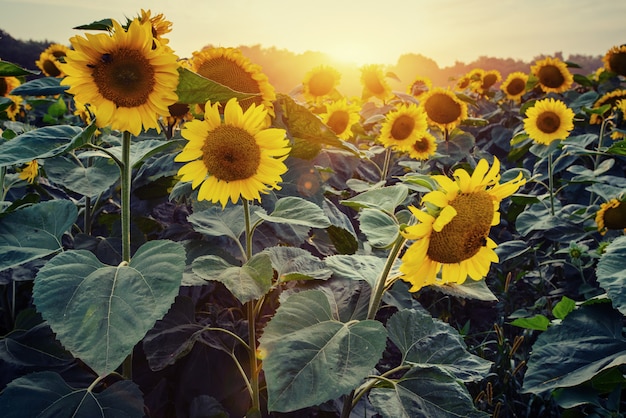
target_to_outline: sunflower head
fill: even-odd
[[[266,128],[267,108],[252,104],[244,111],[235,98],[228,101],[224,109],[222,122],[218,103],[212,104],[208,102],[205,107],[204,120],[192,120],[184,125],[181,134],[188,142],[181,153],[175,157],[175,161],[187,163],[178,172],[182,181],[191,181],[194,189],[199,187],[198,200],[209,200],[214,203],[219,202],[224,208],[229,200],[234,204],[241,198],[248,200],[260,200],[260,193],[266,193],[272,189],[280,189],[281,176],[288,170],[284,162],[290,150],[285,130],[274,128]]]
[[[597,124],[601,123],[602,118],[606,117],[612,110],[616,108],[618,101],[626,99],[626,89],[617,89],[609,92],[600,97],[594,104],[592,108],[594,109],[598,109],[609,103],[610,107],[611,108],[601,115],[594,113],[590,116],[590,124]]]
[[[158,14],[153,17],[151,15],[151,11],[142,9],[138,17],[141,23],[148,23],[152,26],[152,31],[153,39],[160,42],[163,46],[169,43],[169,39],[165,38],[163,36],[172,31],[172,22],[165,20],[164,14]]]
[[[362,99],[367,100],[372,97],[375,97],[384,101],[390,97],[391,93],[391,88],[388,83],[383,72],[383,68],[381,65],[373,64],[362,66],[361,69]]]
[[[519,103],[522,97],[526,91],[526,85],[528,81],[528,75],[522,72],[513,72],[508,75],[506,79],[501,86],[501,90],[506,94],[507,98],[511,100]]]
[[[401,151],[409,151],[412,146],[426,131],[428,127],[427,117],[423,109],[414,103],[406,104],[403,103],[393,110],[388,113],[381,127],[379,141],[385,146]]]
[[[626,45],[618,46],[614,46],[610,49],[606,53],[603,58],[604,67],[606,70],[622,76],[626,77]]]
[[[545,59],[537,61],[531,68],[531,73],[537,78],[539,87],[546,93],[561,93],[567,91],[573,85],[573,76],[567,67],[567,65],[558,58],[547,57]]]
[[[603,236],[609,230],[624,230],[626,233],[626,202],[616,198],[614,198],[607,202],[602,204],[596,215],[595,220],[599,231]]]
[[[432,89],[432,83],[430,79],[426,77],[417,76],[411,84],[407,87],[407,93],[414,97],[418,98],[425,93],[431,89]]]
[[[565,140],[573,129],[574,112],[561,101],[550,98],[536,101],[534,106],[529,108],[526,112],[526,117],[524,120],[524,128],[527,134],[537,143],[547,145],[556,140]]]
[[[38,175],[39,171],[39,165],[36,159],[31,161],[31,162],[27,163],[25,167],[20,170],[19,177],[20,179],[25,180],[32,184],[35,180]]]
[[[327,97],[336,94],[336,88],[341,78],[341,74],[335,69],[329,66],[321,65],[309,71],[305,76],[303,82],[303,93],[306,100],[312,102],[316,103]]]
[[[320,117],[325,124],[340,138],[346,140],[353,136],[352,128],[360,119],[360,106],[356,103],[349,103],[345,98],[326,105],[326,112],[321,114]]]
[[[500,72],[496,70],[491,70],[483,72],[479,85],[477,82],[477,92],[484,95],[488,92],[491,87],[502,80]]]
[[[412,284],[410,291],[416,291],[425,286],[437,284],[463,283],[468,276],[475,280],[480,280],[486,276],[492,262],[497,262],[498,258],[494,250],[496,244],[489,237],[490,227],[499,223],[500,217],[498,210],[501,201],[515,192],[525,181],[520,174],[516,179],[500,184],[499,161],[495,158],[491,168],[485,159],[479,162],[471,175],[464,169],[459,169],[454,172],[454,180],[444,176],[433,176],[440,189],[427,193],[422,199],[424,210],[413,207],[409,208],[418,222],[406,228],[402,233],[404,237],[415,242],[411,244],[402,257],[400,269],[404,280]]]
[[[63,78],[65,75],[61,68],[62,63],[53,55],[45,51],[40,54],[39,59],[35,62],[37,66],[42,72],[45,76],[50,77]]]
[[[177,101],[178,70],[177,57],[170,48],[154,42],[151,25],[135,18],[125,30],[117,21],[113,21],[113,29],[112,33],[71,37],[74,50],[67,53],[66,62],[62,67],[67,76],[60,83],[69,86],[68,92],[75,95],[76,100],[82,103],[92,105],[97,125],[101,127],[110,125],[112,129],[128,131],[137,136],[144,129],[154,128],[160,132],[159,117],[169,115],[168,106]]]
[[[437,148],[437,144],[436,139],[433,135],[428,132],[423,132],[413,143],[408,150],[408,155],[412,158],[418,160],[426,160],[435,154]]]
[[[16,121],[17,117],[24,115],[23,108],[23,104],[24,100],[22,96],[12,95],[8,95],[7,97],[13,102],[5,109],[8,118],[13,121]]]
[[[6,77],[0,77],[0,97],[7,97],[13,89],[21,84],[20,80],[18,78],[11,76]]]
[[[429,123],[439,127],[444,130],[450,131],[460,124],[462,120],[466,119],[468,116],[467,104],[459,99],[452,91],[439,87],[431,90],[423,95],[420,99],[420,106],[425,111]]]

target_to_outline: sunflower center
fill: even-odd
[[[562,86],[565,82],[565,78],[559,68],[555,66],[551,65],[547,65],[540,68],[538,72],[538,76],[540,83],[547,87],[552,88],[557,88]]]
[[[261,151],[254,137],[244,129],[230,125],[221,125],[208,133],[202,148],[203,155],[202,159],[210,174],[214,176],[219,180],[228,182],[238,180],[248,179],[256,173],[260,163],[261,155]]]
[[[622,76],[626,76],[626,53],[617,53],[610,56],[609,61],[609,66],[611,71]]]
[[[329,117],[327,124],[331,129],[334,133],[338,135],[342,133],[347,129],[349,122],[349,116],[348,112],[344,111],[334,111]]]
[[[452,98],[444,94],[435,94],[426,101],[424,107],[430,119],[436,123],[443,125],[453,123],[456,119],[460,117],[462,112],[461,105]]]
[[[53,61],[49,60],[45,60],[43,64],[43,68],[46,74],[47,74],[51,77],[58,77],[61,73],[61,72],[57,66]]]
[[[482,81],[482,87],[483,89],[487,89],[496,83],[498,77],[494,74],[486,74]]]
[[[538,116],[536,124],[538,129],[544,133],[549,134],[556,132],[559,128],[561,123],[559,115],[554,112],[550,111],[544,111]]]
[[[154,90],[156,82],[154,68],[142,52],[134,49],[119,49],[107,54],[103,54],[99,62],[93,65],[92,77],[101,95],[106,99],[114,103],[119,107],[138,107],[148,102],[149,96]]]
[[[331,73],[324,71],[320,71],[322,72],[316,73],[312,76],[309,82],[309,90],[311,94],[316,97],[326,96],[331,92],[333,88],[335,83],[335,79]]]
[[[430,148],[430,144],[427,138],[426,137],[422,137],[422,138],[418,140],[413,144],[413,148],[418,152],[421,153],[428,152],[429,148]]]
[[[522,79],[518,78],[515,78],[508,84],[506,89],[508,94],[515,96],[521,93],[525,90],[526,83]]]
[[[364,84],[370,92],[371,92],[375,95],[382,94],[385,92],[385,88],[381,81],[376,73],[372,72],[365,72],[363,80],[364,80]]]
[[[402,114],[395,119],[391,128],[391,136],[396,140],[404,140],[408,138],[414,130],[415,124],[415,119],[407,115]]]
[[[205,61],[198,68],[197,73],[209,79],[224,85],[236,91],[247,93],[258,94],[261,92],[258,82],[236,62],[224,57],[217,57]],[[253,103],[260,105],[262,102],[262,96],[257,96],[246,99],[239,100],[239,103],[244,111]]]
[[[604,214],[604,224],[606,228],[615,230],[622,229],[626,228],[626,204],[620,202],[616,207],[612,207],[607,209]]]
[[[5,97],[8,92],[8,84],[6,81],[5,77],[0,77],[0,97]]]
[[[439,232],[435,231],[431,233],[429,246],[427,254],[431,260],[447,264],[458,263],[473,257],[486,243],[494,213],[494,206],[489,194],[483,191],[461,194],[449,203],[457,211],[457,215]]]
[[[169,106],[168,109],[170,113],[170,116],[175,117],[181,118],[186,115],[189,111],[190,109],[188,104],[180,103],[178,102],[174,104]]]

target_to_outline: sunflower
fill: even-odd
[[[77,36],[70,38],[75,51],[69,51],[62,69],[68,75],[60,84],[70,86],[68,92],[75,95],[77,101],[95,106],[96,124],[101,127],[110,125],[112,129],[128,131],[137,136],[144,129],[154,128],[160,133],[159,116],[169,116],[168,106],[177,101],[178,70],[177,57],[169,47],[154,43],[151,25],[134,19],[125,31],[117,21],[113,21],[113,31],[111,35],[107,34],[87,35],[87,39]]]
[[[162,37],[167,33],[171,32],[172,28],[172,22],[165,20],[164,14],[158,14],[153,17],[151,15],[151,11],[142,9],[138,18],[141,23],[150,23],[152,30],[152,34],[154,39],[159,41],[162,45],[166,45],[169,43],[169,39]]]
[[[561,93],[566,91],[573,85],[573,76],[568,69],[565,63],[557,58],[548,57],[536,62],[535,65],[531,66],[531,73],[537,77],[540,88],[546,93]]]
[[[12,104],[8,106],[5,110],[8,118],[13,121],[16,121],[17,116],[23,115],[23,102],[24,100],[22,96],[12,95],[8,95],[8,98],[12,100]]]
[[[426,113],[429,123],[439,127],[444,130],[450,131],[460,124],[462,120],[466,119],[468,116],[467,104],[457,98],[455,94],[451,91],[443,88],[437,87],[424,94],[420,99],[420,105]]]
[[[52,44],[41,53],[38,60],[35,63],[45,76],[50,77],[63,78],[65,75],[61,67],[62,63],[64,63],[66,55],[70,48],[64,45],[54,43],[56,44]]]
[[[514,72],[509,74],[501,86],[501,90],[506,94],[507,98],[511,100],[520,103],[522,97],[526,91],[526,85],[528,81],[528,75],[522,72]]]
[[[433,135],[428,132],[423,132],[411,145],[408,150],[408,155],[412,158],[418,160],[426,160],[435,154],[437,148],[437,144],[436,139]]]
[[[547,145],[556,140],[562,140],[567,138],[574,126],[573,122],[574,112],[561,101],[551,98],[536,101],[534,106],[527,109],[524,121],[524,128],[527,134],[537,143]]]
[[[496,70],[490,70],[483,73],[481,78],[480,83],[476,83],[476,92],[480,94],[485,95],[490,89],[494,85],[502,80],[500,72]]]
[[[616,107],[618,101],[626,99],[626,89],[621,89],[619,90],[614,90],[607,93],[602,96],[593,104],[592,109],[598,109],[607,104],[611,104],[610,108],[604,114],[600,115],[595,113],[590,115],[590,124],[597,124],[601,123],[601,120],[610,113],[612,109]]]
[[[616,129],[611,132],[611,138],[614,140],[620,140],[626,138],[626,134],[622,132],[617,130],[618,129],[624,130],[626,127],[626,111],[626,99],[621,99],[616,102],[615,108],[618,113],[618,117],[616,117],[616,123],[615,127]]]
[[[273,102],[276,98],[275,91],[273,87],[259,65],[253,64],[236,48],[210,47],[194,53],[188,63],[193,71],[209,79],[224,85],[236,91],[256,95],[239,102],[240,106],[245,110],[253,104],[259,105],[263,104],[268,111],[269,115],[274,116]]]
[[[402,235],[413,242],[402,256],[400,268],[404,280],[412,284],[410,291],[414,292],[425,286],[436,284],[463,283],[469,275],[474,281],[486,277],[492,262],[498,262],[498,257],[494,250],[497,244],[489,238],[490,228],[500,222],[499,205],[502,200],[512,194],[525,183],[521,173],[513,180],[500,184],[500,163],[495,157],[491,168],[486,160],[480,160],[471,176],[465,169],[457,169],[454,173],[454,180],[442,175],[432,176],[441,188],[425,194],[421,202],[428,208],[424,211],[414,207],[408,207],[419,223],[403,229]]]
[[[306,74],[303,81],[303,94],[307,101],[316,103],[336,92],[336,87],[339,83],[341,75],[337,70],[329,66],[322,65],[313,69]]]
[[[626,202],[614,198],[607,202],[602,204],[596,215],[595,220],[599,231],[602,236],[610,229],[613,230],[626,230]]]
[[[387,114],[381,128],[379,140],[384,146],[395,149],[399,151],[408,151],[414,142],[421,138],[423,134],[428,129],[428,124],[426,115],[422,108],[413,103],[408,104],[402,104]]]
[[[13,89],[21,84],[20,80],[18,78],[11,76],[6,77],[0,77],[0,97],[7,97]]]
[[[263,107],[252,104],[244,111],[235,98],[228,101],[225,107],[223,124],[220,117],[219,104],[206,103],[204,120],[193,120],[184,125],[181,135],[189,141],[181,153],[175,157],[175,162],[187,162],[178,172],[182,181],[191,181],[194,189],[200,186],[198,193],[198,200],[209,200],[214,203],[219,202],[224,208],[230,199],[232,203],[237,203],[240,197],[247,200],[260,200],[260,193],[266,193],[271,189],[280,189],[281,175],[288,171],[284,162],[290,150],[285,130],[274,128],[264,129],[268,110]]]
[[[362,99],[365,100],[374,97],[384,101],[391,95],[391,88],[385,78],[383,71],[383,66],[375,64],[371,64],[361,67],[361,83],[363,88],[362,91]]]
[[[319,114],[322,120],[339,138],[346,140],[350,138],[353,135],[352,128],[360,119],[360,105],[353,103],[349,103],[345,98],[326,105],[326,113]]]
[[[32,184],[38,175],[39,167],[37,160],[31,160],[26,166],[20,170],[19,177],[20,179],[25,180]]]
[[[423,94],[432,89],[432,83],[430,79],[426,77],[417,76],[413,81],[407,88],[407,93],[414,97],[419,98]]]
[[[610,71],[616,74],[626,77],[626,45],[618,46],[614,46],[607,52],[603,58],[604,68],[608,71]]]
[[[479,68],[475,68],[458,79],[455,85],[455,90],[462,91],[467,89],[472,90],[476,90],[476,85],[481,83],[483,75],[484,75],[485,71]]]
[[[75,109],[73,113],[74,115],[79,117],[85,124],[90,124],[92,120],[93,109],[94,107],[90,105],[88,106],[80,102],[75,99],[74,102]]]

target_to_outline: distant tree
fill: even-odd
[[[6,32],[0,29],[0,59],[17,64],[27,69],[36,70],[37,68],[35,63],[39,58],[40,54],[54,42],[48,41],[35,41],[31,40],[25,41],[15,39]]]

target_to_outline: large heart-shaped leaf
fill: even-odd
[[[605,252],[597,265],[596,273],[600,286],[606,290],[608,295],[613,302],[613,306],[619,310],[624,315],[626,315],[626,271],[625,267],[626,253],[626,237],[622,236],[615,239],[612,243],[607,246]]]
[[[299,197],[291,196],[280,198],[276,203],[274,209],[271,214],[267,215],[263,213],[257,214],[263,219],[272,222],[306,226],[314,228],[326,228],[331,225],[330,221],[322,209],[316,204]]]
[[[36,308],[48,322],[65,348],[89,365],[99,375],[108,374],[117,368],[156,321],[164,316],[178,292],[185,263],[185,253],[182,245],[169,241],[150,241],[139,248],[128,264],[123,263],[118,266],[109,266],[102,263],[90,252],[80,250],[61,253],[49,261],[39,272],[35,280],[33,295]]]
[[[83,164],[82,161],[64,156],[60,156],[55,158],[47,160],[45,166],[46,174],[50,180],[71,190],[84,196],[92,197],[104,192],[112,186],[119,178],[120,174],[118,166],[111,159],[94,157],[90,164]]]
[[[303,249],[295,247],[287,247],[279,246],[266,249],[265,252],[269,255],[273,268],[277,271],[278,281],[301,280],[307,280],[311,279],[326,280],[331,276],[332,272],[323,261],[315,257],[309,252]]]
[[[216,101],[225,102],[234,96],[240,100],[255,96],[255,93],[244,93],[235,91],[226,86],[212,80],[206,78],[188,69],[180,67],[179,70],[179,81],[176,92],[180,103],[191,104],[204,104],[210,99],[214,104]]]
[[[349,199],[340,201],[342,204],[356,209],[366,208],[382,210],[388,213],[393,213],[396,207],[402,203],[407,198],[409,190],[407,186],[400,184],[367,191]]]
[[[356,280],[365,280],[373,289],[376,285],[376,283],[384,267],[386,260],[382,258],[370,255],[336,255],[325,258],[325,262],[337,277],[341,277]]]
[[[340,322],[335,318],[328,299],[324,292],[316,290],[309,290],[292,295],[283,302],[265,329],[260,341],[260,350],[264,357],[264,368],[268,390],[268,410],[273,411],[287,412],[319,404],[338,397],[357,387],[377,363],[385,347],[386,333],[382,323],[373,320]]]
[[[366,236],[368,241],[373,247],[380,248],[386,248],[392,245],[396,240],[399,233],[399,226],[393,217],[382,211],[377,209],[363,208],[359,215],[360,229]]]
[[[24,83],[14,88],[11,92],[12,95],[31,96],[50,96],[64,93],[69,87],[60,84],[61,80],[60,78],[52,77],[45,77],[41,78],[38,78]]]
[[[53,200],[27,207],[8,214],[0,220],[0,271],[9,268],[43,257],[58,251],[62,250],[61,237],[77,219],[78,213],[75,205],[68,200]]]

